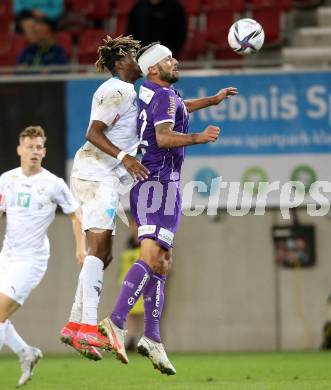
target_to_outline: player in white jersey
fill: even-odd
[[[104,41],[104,45],[98,48],[99,58],[96,64],[97,70],[110,72],[112,77],[103,83],[96,91],[93,96],[90,119],[86,137],[88,141],[77,151],[74,161],[71,177],[72,190],[82,209],[82,227],[86,234],[88,250],[79,278],[74,302],[68,322],[59,333],[61,341],[75,348],[88,358],[99,361],[100,356],[94,353],[92,347],[97,347],[105,350],[109,349],[109,340],[98,331],[97,320],[97,312],[103,281],[104,270],[112,260],[112,235],[114,235],[116,214],[119,201],[119,185],[130,181],[130,175],[137,179],[144,179],[148,177],[148,171],[135,157],[139,141],[137,135],[137,113],[136,94],[133,83],[142,75],[136,59],[136,53],[141,44],[130,36],[113,38],[108,35]]]
[[[43,128],[37,126],[29,126],[20,135],[17,151],[21,161],[21,167],[3,173],[0,177],[0,214],[6,212],[6,230],[2,249],[0,253],[0,350],[4,344],[12,349],[19,357],[23,375],[19,379],[18,386],[24,385],[31,378],[33,369],[42,355],[39,349],[29,346],[18,334],[9,318],[24,302],[32,291],[40,282],[46,272],[49,255],[49,242],[47,236],[47,230],[55,215],[55,210],[58,204],[65,213],[71,217],[77,246],[76,254],[81,263],[85,253],[85,244],[81,229],[77,203],[64,181],[42,167],[41,162],[45,156],[46,150],[44,146],[46,139]]]

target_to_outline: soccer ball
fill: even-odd
[[[264,42],[265,35],[262,27],[259,23],[252,19],[245,18],[239,20],[232,25],[229,30],[228,37],[228,42],[231,48],[237,53],[241,55],[253,54],[260,50]]]

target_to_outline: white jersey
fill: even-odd
[[[101,121],[108,126],[105,132],[106,136],[115,146],[133,156],[136,155],[139,142],[137,134],[137,111],[136,94],[133,84],[122,81],[116,78],[110,78],[99,87],[93,96],[89,127],[93,120]],[[88,141],[77,151],[74,161],[71,176],[75,178],[94,181],[101,181],[109,176],[115,175],[118,177],[129,175],[119,160],[103,152]]]
[[[47,229],[54,218],[57,205],[60,205],[62,209],[65,213],[72,213],[77,210],[78,205],[66,184],[62,179],[44,169],[40,173],[30,176],[25,176],[21,168],[17,168],[4,173],[0,177],[0,210],[6,212],[6,229],[4,242],[2,251],[7,255],[21,257],[34,255],[49,258],[49,242],[47,236]]]

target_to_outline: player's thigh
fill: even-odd
[[[21,306],[28,297],[33,289],[38,286],[46,271],[47,261],[39,259],[37,262],[34,258],[25,258],[20,261],[12,261],[8,264],[5,281],[0,284],[0,293],[2,293]]]
[[[20,306],[18,303],[3,293],[0,292],[0,322],[3,322],[9,318]]]
[[[119,191],[118,193],[119,181],[117,177],[110,177],[102,181],[95,182],[73,178],[71,180],[71,187],[76,198],[80,203],[82,214],[82,227],[84,231],[91,230],[110,230],[114,234],[116,223],[116,212],[119,202]]]

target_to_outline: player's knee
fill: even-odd
[[[94,251],[90,251],[90,253],[91,255],[96,257],[101,260],[104,264],[104,269],[109,265],[112,259],[112,255],[111,250],[110,248],[103,247],[100,247]]]
[[[113,258],[112,254],[110,253],[106,260],[102,262],[104,262],[104,270],[108,267],[111,262],[112,262]]]

